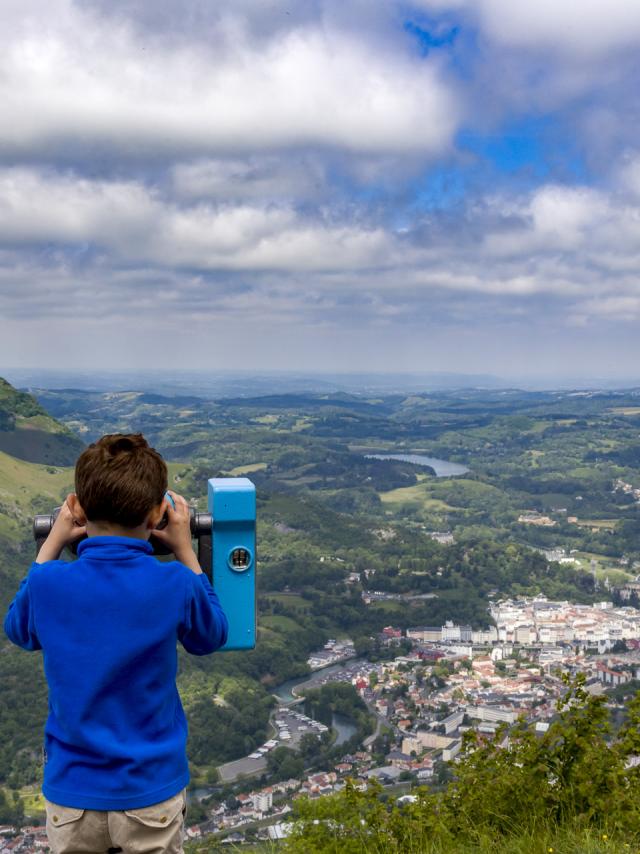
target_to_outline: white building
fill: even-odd
[[[443,720],[439,722],[439,725],[444,727],[445,733],[447,735],[456,730],[463,722],[465,711],[462,709],[452,713]]]
[[[452,623],[451,621],[447,621],[442,628],[442,641],[461,641],[462,639],[461,627]]]
[[[513,723],[517,716],[515,710],[495,706],[467,705],[466,710],[467,714],[472,718],[488,722],[500,722]]]
[[[498,634],[495,626],[491,626],[487,629],[472,631],[472,643],[475,645],[494,643],[498,641]]]
[[[268,791],[269,792],[259,792],[252,795],[252,803],[254,808],[257,812],[264,813],[271,809],[273,805],[273,797],[272,792]]]
[[[443,761],[450,761],[454,759],[460,752],[462,746],[462,742],[463,741],[459,740],[452,743],[450,747],[443,749],[442,756]]]

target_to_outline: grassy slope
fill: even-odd
[[[0,378],[0,610],[3,616],[22,578],[26,573],[35,553],[32,537],[32,519],[35,514],[48,512],[59,504],[73,484],[73,470],[70,466],[83,447],[82,443],[62,425],[50,417],[31,396],[17,391]],[[46,692],[40,656],[33,656],[14,647],[2,635],[0,639],[0,728],[2,737],[0,743],[0,775],[14,786],[21,786],[24,778],[32,778],[39,761],[41,730],[46,713]]]
[[[83,443],[66,427],[51,417],[32,396],[17,390],[0,377],[0,451],[26,461],[56,465],[68,465],[73,463],[83,447]]]
[[[36,512],[45,513],[60,503],[61,498],[73,487],[73,468],[66,466],[56,466],[33,463],[15,458],[0,450],[0,537],[4,536],[15,543],[24,540],[25,534],[30,535],[32,517]]]

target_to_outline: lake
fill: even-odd
[[[397,460],[407,462],[421,466],[427,466],[433,469],[437,477],[446,477],[459,476],[468,473],[471,469],[461,464],[455,463],[440,459],[418,454],[367,454],[365,457],[384,460]]]

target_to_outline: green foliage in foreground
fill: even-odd
[[[423,847],[406,849],[414,854],[637,854],[640,849],[636,843],[613,839],[607,834],[589,830],[558,829],[554,832],[548,831],[502,839],[497,845],[495,839],[487,837],[472,843],[457,842],[451,845],[438,841],[426,842]],[[185,854],[250,854],[284,854],[283,848],[277,843],[259,843],[252,847],[231,845],[217,837],[209,836],[200,841],[185,844]],[[361,847],[351,849],[342,847],[341,840],[336,840],[334,847],[321,850],[339,854],[350,851],[378,853],[385,849],[367,848],[367,843],[363,840]],[[400,849],[387,849],[391,851]]]
[[[541,738],[523,723],[506,738],[504,730],[485,743],[470,733],[455,779],[442,793],[419,788],[415,803],[404,805],[385,803],[382,789],[376,784],[361,792],[350,783],[340,794],[316,800],[302,800],[297,803],[295,831],[284,847],[285,854],[369,854],[484,851],[517,852],[587,852],[639,850],[640,835],[640,768],[627,768],[629,757],[640,754],[640,693],[629,704],[627,720],[613,742],[604,697],[594,697],[585,692],[583,675],[571,682],[559,709],[559,717]]]

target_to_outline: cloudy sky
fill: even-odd
[[[513,376],[640,377],[640,4],[635,0],[133,0],[3,0],[0,10],[0,374],[2,367],[272,369],[339,371],[462,371]]]

